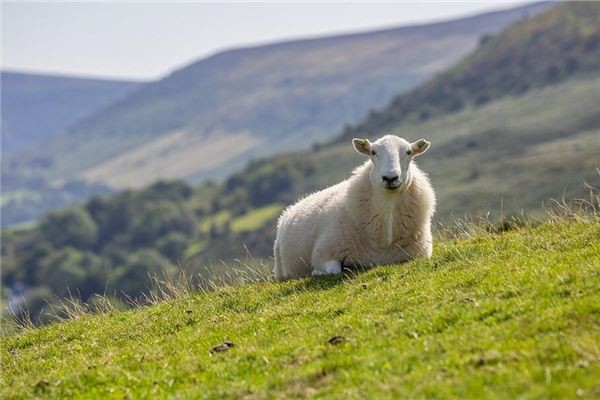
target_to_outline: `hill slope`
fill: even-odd
[[[54,75],[45,75],[2,71],[0,75],[0,84],[2,103],[2,164],[1,171],[2,177],[1,226],[6,226],[29,222],[43,215],[48,208],[56,208],[84,201],[94,194],[106,193],[110,190],[104,185],[85,182],[81,179],[66,181],[59,185],[47,181],[42,176],[52,167],[54,156],[47,148],[33,156],[26,156],[29,150],[61,133],[80,120],[123,98],[145,84],[141,82],[107,80]]]
[[[51,177],[63,179],[76,176],[117,187],[138,187],[160,178],[183,178],[195,180],[222,177],[244,165],[251,157],[279,152],[290,148],[307,147],[314,142],[327,140],[341,130],[343,124],[356,122],[368,109],[385,105],[393,95],[411,88],[462,57],[474,48],[482,35],[500,30],[525,15],[535,13],[551,5],[544,3],[447,22],[373,32],[291,42],[227,51],[199,61],[139,90],[124,100],[78,124],[66,134],[44,145],[43,150],[55,155],[55,162],[49,172]]]
[[[541,210],[543,202],[550,198],[577,197],[585,193],[584,180],[600,188],[600,177],[596,171],[600,166],[600,120],[596,105],[600,100],[600,76],[592,79],[575,79],[516,97],[509,97],[489,103],[483,106],[437,117],[422,123],[402,124],[372,137],[390,132],[413,141],[423,137],[433,142],[430,150],[415,161],[429,174],[439,199],[436,216],[442,219],[478,211],[499,211],[502,203],[506,213],[535,212]],[[316,150],[283,155],[251,164],[247,169],[230,177],[224,184],[231,190],[224,192],[219,199],[225,208],[233,208],[240,199],[248,198],[258,207],[270,202],[289,203],[305,193],[313,191],[347,178],[355,167],[364,161],[364,157],[355,152],[349,139]],[[304,171],[298,174],[285,173],[288,171]],[[269,186],[263,182],[278,182]]]
[[[0,75],[2,106],[2,152],[3,157],[11,156],[17,151],[42,141],[62,132],[79,120],[124,97],[140,86],[140,82],[105,80],[53,75],[45,75],[2,71]]]
[[[566,2],[529,19],[519,21],[497,36],[489,35],[482,40],[479,49],[457,65],[408,93],[399,95],[380,111],[374,112],[358,125],[347,129],[343,138],[347,139],[357,134],[370,135],[390,129],[402,123],[413,123],[427,120],[434,116],[451,113],[470,106],[477,106],[502,97],[519,95],[527,91],[563,81],[574,76],[597,75],[600,69],[600,4],[592,2]]]
[[[600,370],[600,291],[600,223],[562,221],[496,235],[487,234],[436,244],[433,258],[394,266],[385,266],[343,277],[311,278],[222,289],[212,293],[191,295],[148,308],[91,316],[1,338],[2,398],[127,398],[272,398],[317,396],[331,398],[568,398],[597,396]],[[209,350],[227,340],[235,345],[213,355]]]

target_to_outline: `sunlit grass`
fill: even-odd
[[[88,315],[83,311],[73,320],[2,337],[2,397],[159,398],[270,398],[318,396],[340,398],[449,398],[552,398],[597,397],[600,393],[600,347],[600,221],[557,218],[540,226],[519,228],[499,235],[482,229],[456,239],[436,243],[434,258],[337,276],[226,287],[194,294],[192,286],[176,285],[154,300],[154,306],[121,312],[105,307],[100,315]],[[234,343],[223,351],[210,353],[212,348],[226,341]]]
[[[191,258],[205,250],[208,245],[208,241],[206,240],[197,240],[188,246],[185,250],[183,254],[185,258]]]
[[[248,231],[253,231],[259,229],[267,223],[278,216],[283,208],[282,204],[275,203],[259,208],[253,210],[243,215],[232,220],[231,224],[231,228],[234,233],[238,233]]]
[[[212,227],[217,226],[219,227],[224,225],[231,220],[231,213],[227,210],[223,210],[204,218],[203,218],[201,223],[199,227],[202,232],[208,233]]]

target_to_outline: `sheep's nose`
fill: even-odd
[[[386,175],[382,176],[382,180],[387,184],[391,184],[398,180],[399,178],[400,177],[396,174],[388,174],[390,175]]]

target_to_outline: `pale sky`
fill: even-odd
[[[189,63],[224,49],[268,43],[292,39],[359,31],[452,19],[484,12],[515,7],[527,2],[521,1],[436,1],[371,3],[264,2],[260,3],[140,2],[7,2],[2,0],[2,69],[111,78],[140,79],[156,79]]]

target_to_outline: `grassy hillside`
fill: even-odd
[[[212,293],[188,295],[147,308],[80,317],[74,320],[3,337],[0,350],[3,369],[1,384],[4,399],[35,398],[245,398],[249,399],[321,397],[332,398],[594,398],[599,396],[600,354],[600,223],[592,221],[560,221],[498,234],[479,233],[468,238],[437,242],[433,258],[334,277],[311,278],[220,289]]]
[[[446,22],[356,34],[280,43],[264,46],[227,51],[199,61],[137,91],[123,100],[79,123],[67,133],[32,152],[32,156],[50,152],[54,162],[47,171],[53,179],[80,177],[120,188],[140,187],[160,178],[184,178],[196,181],[206,178],[224,177],[242,166],[253,157],[311,145],[316,141],[331,139],[347,124],[357,122],[370,108],[383,106],[396,94],[411,88],[455,62],[475,48],[482,35],[498,31],[527,14],[531,14],[546,8],[551,4],[536,4],[514,9]]]
[[[2,105],[2,154],[4,158],[62,132],[81,119],[123,98],[137,88],[141,86],[140,82],[121,81],[34,74],[4,71],[0,73]]]
[[[517,22],[497,36],[490,35],[483,38],[477,51],[450,69],[408,93],[399,95],[381,110],[371,113],[369,117],[356,126],[348,128],[342,138],[347,139],[355,135],[374,135],[403,123],[411,123],[428,120],[435,116],[451,113],[470,106],[477,106],[502,97],[521,94],[533,89],[560,82],[574,76],[597,75],[600,69],[600,4],[593,2],[566,2],[533,17]]]

